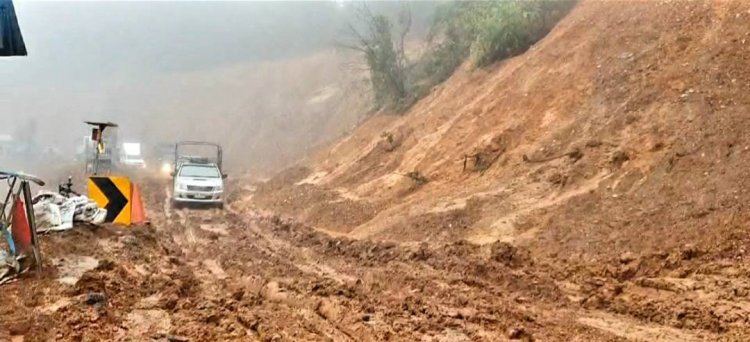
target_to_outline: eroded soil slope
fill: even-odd
[[[618,335],[579,323],[578,318],[633,327],[634,322],[582,311],[564,302],[564,295],[544,266],[537,267],[526,254],[505,243],[494,244],[490,253],[464,242],[451,243],[436,251],[425,245],[413,248],[392,243],[333,238],[301,224],[234,202],[225,211],[192,209],[171,210],[165,180],[142,180],[152,224],[144,227],[77,227],[69,232],[42,236],[45,260],[42,274],[25,276],[14,283],[3,285],[0,295],[0,340],[5,341],[444,341],[494,341],[516,339],[568,340],[572,338],[608,340]],[[657,326],[654,331],[677,337],[713,336],[681,333],[675,329],[660,330]]]
[[[734,339],[746,333],[750,312],[746,260],[749,188],[750,140],[747,136],[750,80],[750,4],[742,1],[582,1],[548,36],[524,54],[484,70],[461,70],[403,116],[378,115],[348,137],[300,165],[246,191],[241,203],[251,203],[340,238],[381,242],[440,251],[461,240],[489,255],[495,244],[504,243],[528,254],[535,264],[550,268],[557,286],[575,306],[624,315],[640,322],[678,329],[697,329]],[[623,326],[583,318],[580,323],[600,330],[621,332]],[[637,335],[617,334],[638,340]]]
[[[233,181],[227,211],[170,208],[168,179],[140,178],[152,224],[135,229],[78,227],[67,233],[43,236],[44,272],[0,287],[0,340],[23,341],[232,341],[492,341],[515,340],[572,341],[747,341],[750,337],[750,275],[746,172],[750,164],[750,141],[746,136],[750,67],[750,4],[745,2],[621,1],[583,1],[542,41],[525,54],[483,70],[461,70],[404,116],[377,116],[362,125],[350,137],[263,183]]]

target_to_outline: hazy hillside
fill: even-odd
[[[311,162],[278,175],[254,194],[254,205],[280,211],[331,235],[358,239],[394,241],[403,245],[425,244],[442,251],[462,240],[494,251],[498,243],[510,244],[559,273],[557,280],[568,284],[560,290],[591,308],[606,309],[660,324],[718,332],[742,328],[750,316],[747,307],[712,311],[723,304],[718,294],[731,289],[710,287],[714,279],[732,279],[748,269],[731,263],[746,258],[743,245],[749,238],[745,227],[750,217],[744,205],[748,200],[748,141],[747,91],[750,86],[747,61],[750,6],[742,1],[669,2],[583,1],[544,39],[523,55],[500,62],[485,70],[461,70],[402,117],[375,117]],[[665,297],[651,293],[650,276],[684,289]],[[693,302],[695,288],[706,288],[712,294]],[[618,330],[618,336],[637,338]]]
[[[0,117],[11,123],[5,128],[47,146],[63,146],[85,132],[80,120],[88,116],[120,122],[123,138],[155,142],[183,139],[216,139],[226,146],[232,177],[208,194],[203,177],[182,182],[144,172],[133,176],[146,203],[149,223],[127,229],[114,225],[76,225],[72,230],[41,235],[42,273],[13,279],[1,291],[0,328],[2,340],[379,341],[750,341],[750,210],[750,115],[750,1],[492,1],[490,2],[447,2],[438,20],[444,28],[430,46],[407,42],[422,57],[410,61],[388,18],[372,15],[359,47],[372,67],[372,83],[359,71],[342,69],[353,57],[282,29],[297,27],[307,14],[326,33],[328,17],[301,4],[290,16],[258,10],[288,3],[223,3],[208,11],[198,3],[160,3],[132,28],[117,10],[131,11],[122,3],[83,21],[120,38],[97,46],[100,35],[72,24],[76,11],[59,11],[58,32],[85,39],[60,50],[59,60],[49,50],[17,71],[20,61],[0,62]],[[254,47],[290,45],[289,53],[249,53],[246,46],[228,52],[250,38]],[[81,46],[106,49],[97,60],[70,57]],[[169,204],[180,198],[220,205],[220,209]],[[295,160],[299,162],[262,182],[260,170],[271,170]],[[33,36],[48,27],[39,22],[28,37],[30,54],[36,50]],[[280,24],[278,36],[266,37],[264,24]],[[365,114],[383,93],[380,113]],[[104,14],[114,15],[112,27],[96,22]],[[333,11],[351,2],[322,3]],[[238,33],[232,28],[256,27],[259,31]],[[125,27],[143,36],[116,34]],[[19,272],[9,262],[5,274]],[[54,170],[45,159],[43,170]]]
[[[0,131],[37,144],[40,150],[53,147],[65,157],[72,155],[78,140],[89,132],[82,120],[110,120],[121,124],[121,136],[127,139],[158,143],[179,140],[211,139],[227,145],[227,155],[235,171],[277,167],[301,157],[311,146],[334,139],[355,125],[368,111],[368,87],[361,74],[347,69],[355,58],[336,49],[336,41],[345,39],[347,23],[357,23],[355,4],[331,2],[248,2],[100,3],[20,2],[16,8],[29,51],[29,57],[2,60],[0,66],[0,118],[6,123]],[[414,4],[414,35],[422,35],[434,4]],[[388,13],[400,7],[399,3],[375,3],[371,8]]]

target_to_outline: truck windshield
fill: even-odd
[[[221,177],[218,170],[215,166],[188,165],[184,165],[180,170],[180,176],[187,177],[217,178]]]

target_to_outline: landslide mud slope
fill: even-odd
[[[750,141],[747,136],[750,80],[750,4],[742,1],[583,1],[545,38],[526,53],[485,70],[461,70],[403,116],[380,115],[363,124],[355,133],[305,162],[248,191],[243,201],[273,211],[339,238],[383,242],[412,247],[426,244],[429,249],[442,250],[461,240],[489,254],[497,243],[507,243],[551,270],[558,287],[575,306],[623,315],[642,323],[678,329],[695,329],[733,338],[747,333],[750,308],[746,260],[748,212],[748,170],[750,166]],[[652,339],[637,335],[650,329],[626,329],[618,323],[585,318],[578,323],[631,339]]]
[[[141,227],[78,227],[68,232],[41,236],[45,270],[39,275],[27,275],[0,290],[0,341],[422,341],[496,341],[510,339],[567,340],[576,337],[586,340],[608,340],[617,335],[579,323],[580,316],[602,323],[601,319],[562,302],[563,294],[543,267],[537,268],[529,258],[509,245],[497,244],[488,257],[478,247],[458,242],[438,251],[425,246],[411,248],[395,244],[334,238],[297,223],[232,202],[225,211],[192,209],[171,210],[166,180],[141,180],[152,225]],[[654,327],[655,331],[673,336],[704,337]],[[632,328],[632,321],[614,321]]]
[[[27,276],[0,289],[0,340],[23,341],[332,341],[492,341],[515,340],[570,341],[743,341],[750,340],[750,277],[746,173],[750,149],[746,132],[750,6],[744,2],[583,2],[544,39],[527,53],[486,70],[462,70],[403,117],[378,116],[363,124],[354,134],[311,159],[307,166],[291,168],[262,184],[233,183],[231,200],[226,211],[170,209],[167,180],[141,180],[152,226],[134,229],[81,227],[66,233],[41,237],[45,272],[39,277]]]

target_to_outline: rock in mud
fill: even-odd
[[[61,309],[66,307],[71,304],[71,301],[69,297],[65,297],[60,299],[55,302],[45,306],[41,308],[41,312],[49,315],[54,313]]]
[[[615,150],[610,157],[610,163],[614,166],[618,168],[622,166],[625,162],[631,159],[629,154],[626,151],[622,150]]]
[[[243,289],[239,289],[234,291],[233,291],[231,295],[231,298],[237,301],[241,301],[245,296],[245,292]]]
[[[103,271],[109,271],[113,270],[116,265],[117,264],[113,261],[108,259],[102,259],[104,260],[100,260],[98,266],[94,269],[98,270]]]
[[[690,260],[699,256],[704,253],[696,246],[691,244],[688,244],[684,246],[680,252],[680,256],[682,260]]]
[[[438,335],[437,335],[433,341],[440,342],[468,342],[472,340],[464,333],[458,330],[450,328],[447,328]]]
[[[158,308],[162,298],[160,294],[156,294],[145,298],[139,301],[136,307],[140,309],[151,309]]]
[[[86,295],[85,302],[88,305],[101,305],[106,304],[107,298],[106,294],[97,292],[91,292]]]
[[[213,276],[220,280],[224,280],[228,277],[226,273],[221,266],[217,260],[212,259],[208,259],[203,261],[203,265],[208,269]]]
[[[316,311],[319,315],[327,320],[332,321],[338,321],[340,317],[340,310],[336,304],[326,299],[321,299],[316,306]]]
[[[280,302],[284,301],[288,298],[288,294],[284,290],[280,288],[280,286],[278,282],[273,281],[266,284],[261,291],[261,296],[266,299],[272,301]]]
[[[258,318],[255,313],[254,313],[248,309],[244,308],[240,308],[236,316],[238,322],[246,328],[255,331],[257,331],[260,322]]]
[[[523,327],[514,327],[509,329],[508,328],[507,336],[509,339],[514,340],[531,340],[530,336],[525,330]]]
[[[179,298],[176,294],[170,294],[168,295],[160,298],[159,301],[158,306],[163,309],[170,310],[174,310],[177,305]]]
[[[477,312],[477,310],[472,308],[463,308],[458,310],[458,318],[466,320],[469,320],[476,316]]]
[[[53,259],[53,264],[57,266],[59,275],[58,282],[67,285],[75,285],[82,276],[88,271],[96,269],[99,265],[99,261],[93,257],[87,256],[79,256],[73,255],[58,259]]]
[[[491,248],[491,259],[506,266],[515,267],[519,266],[524,263],[527,259],[527,255],[521,251],[515,246],[509,243],[505,242],[498,241],[493,244]]]
[[[218,324],[222,321],[223,317],[221,314],[215,313],[216,314],[212,314],[208,315],[205,319],[205,322],[214,325],[220,325]]]
[[[125,322],[125,326],[128,330],[128,336],[135,337],[145,338],[156,335],[164,335],[168,334],[172,327],[171,320],[167,312],[160,310],[134,310],[128,314]]]
[[[429,247],[427,243],[421,243],[418,250],[413,253],[411,257],[412,260],[419,261],[425,261],[429,259],[431,257],[432,253],[429,249]]]
[[[616,277],[618,280],[623,281],[631,279],[637,275],[640,268],[639,263],[630,263],[620,267],[617,272]]]
[[[10,324],[7,324],[5,327],[10,335],[25,335],[31,330],[32,324],[31,322],[23,321],[17,321],[19,322],[14,322]]]
[[[619,260],[622,264],[626,264],[631,262],[635,260],[637,258],[635,254],[631,252],[626,252],[622,254],[621,253]]]
[[[121,243],[124,245],[129,246],[136,246],[138,245],[138,241],[136,237],[131,235],[125,235],[120,238],[119,241]]]

